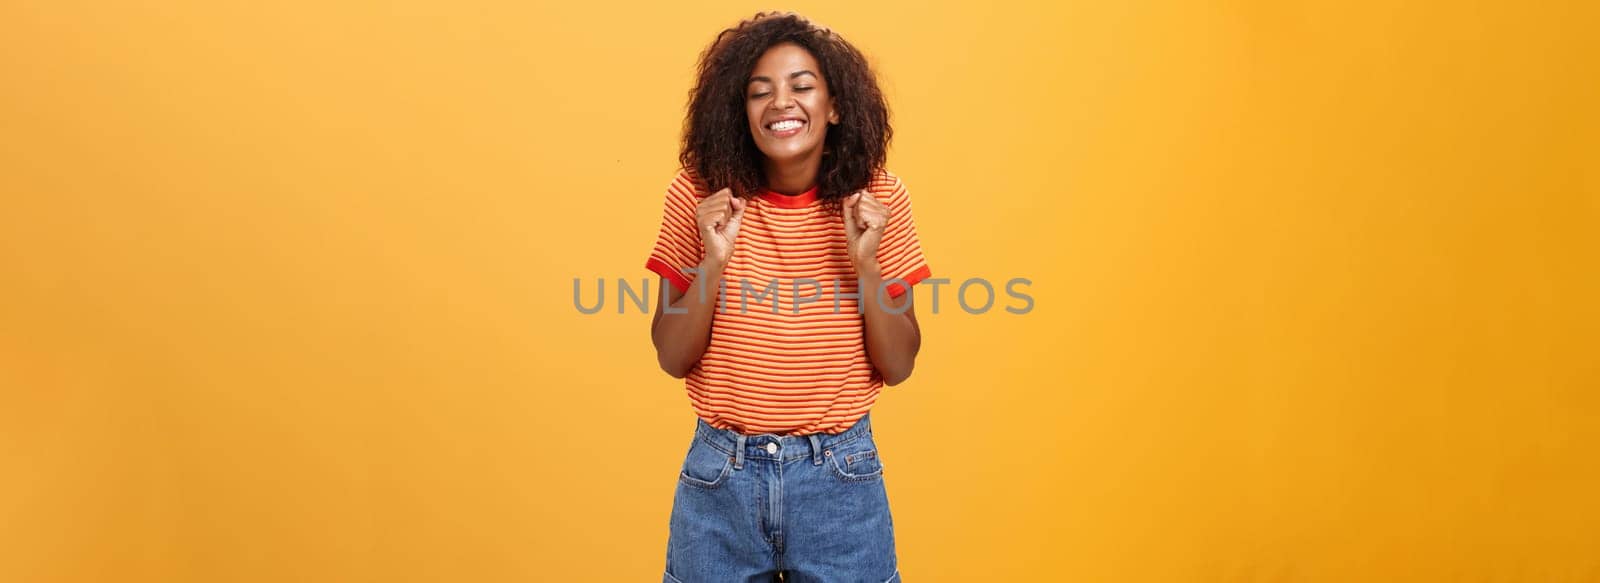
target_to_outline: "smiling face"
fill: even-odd
[[[820,158],[829,124],[838,123],[834,102],[816,59],[799,45],[784,43],[769,48],[756,63],[746,87],[746,109],[751,133],[758,148],[766,157],[769,166],[790,167],[809,163],[814,167]]]

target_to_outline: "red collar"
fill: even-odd
[[[808,207],[817,200],[818,186],[814,187],[802,193],[795,195],[787,195],[775,192],[768,189],[762,189],[760,197],[777,207],[795,209]]]

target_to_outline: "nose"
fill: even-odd
[[[786,88],[780,88],[775,90],[773,99],[771,103],[771,108],[779,110],[786,110],[792,108],[794,105],[793,93]]]

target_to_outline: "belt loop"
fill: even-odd
[[[812,433],[807,435],[812,450],[813,466],[819,466],[822,464],[822,451],[820,441],[816,433]]]
[[[734,469],[739,470],[743,469],[745,458],[745,453],[747,437],[741,433],[736,436],[735,451],[735,456]]]

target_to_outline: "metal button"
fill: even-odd
[[[768,442],[766,449],[769,454],[776,455],[779,448],[777,443]]]

